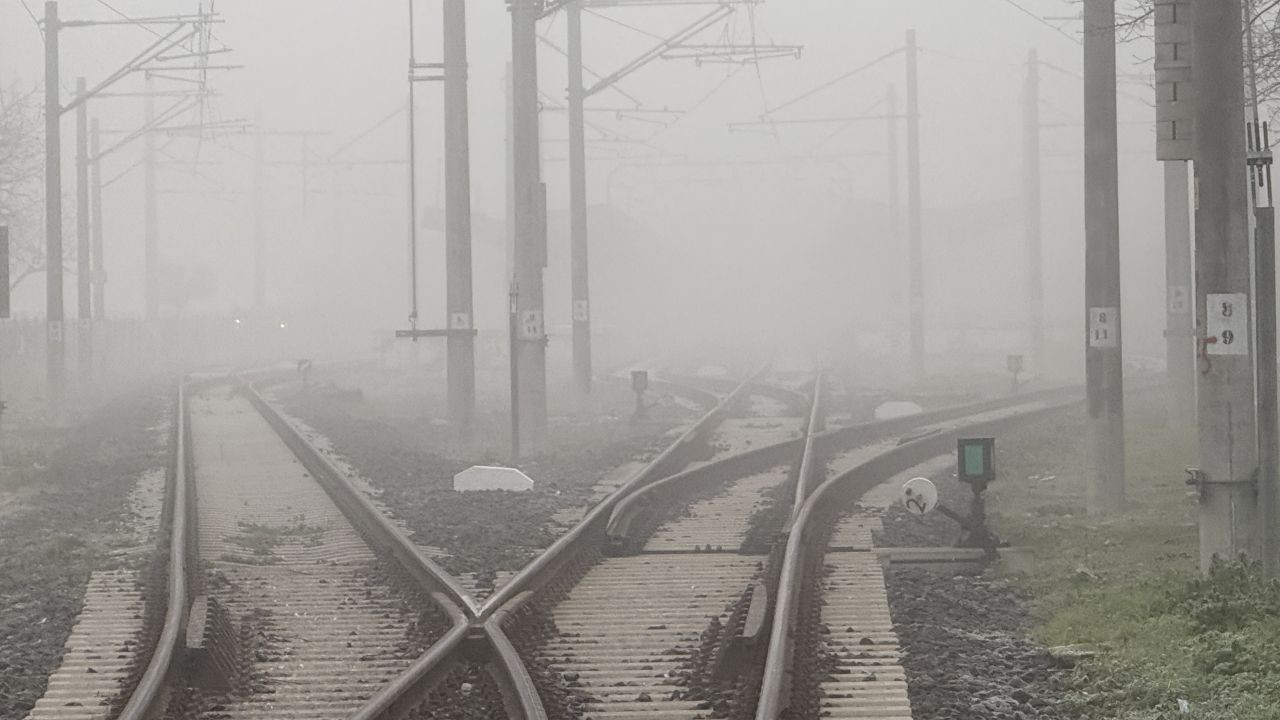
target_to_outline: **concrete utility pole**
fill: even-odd
[[[1121,511],[1125,500],[1124,417],[1121,298],[1120,293],[1115,20],[1114,0],[1083,0],[1084,38],[1083,46],[1085,177],[1086,287],[1086,370],[1088,429],[1092,464],[1087,504],[1091,516]]]
[[[1192,269],[1191,214],[1187,161],[1170,160],[1163,163],[1166,267],[1166,344],[1169,423],[1171,427],[1184,428],[1194,427],[1196,418],[1195,395],[1195,328],[1192,299]]]
[[[1200,462],[1200,543],[1202,569],[1207,570],[1215,558],[1231,561],[1241,556],[1257,557],[1256,532],[1258,463],[1253,366],[1249,338],[1251,333],[1249,292],[1251,281],[1246,188],[1242,175],[1246,168],[1241,0],[1195,0],[1193,7],[1193,79],[1195,96],[1196,250],[1197,285],[1196,290],[1197,325],[1205,331],[1198,383]]]
[[[446,337],[448,401],[450,421],[463,439],[469,435],[475,407],[474,329],[472,298],[471,225],[468,87],[465,0],[446,0],[443,4],[443,62],[419,63],[416,58],[416,43],[414,33],[414,0],[409,0],[409,122],[410,268],[412,304],[409,330],[397,331],[398,338]],[[442,82],[444,86],[446,245],[446,289],[447,327],[443,329],[418,329],[417,261],[416,158],[415,84],[419,82]],[[420,75],[423,70],[432,74]]]
[[[95,319],[101,321],[106,319],[105,306],[105,273],[103,251],[102,178],[101,173],[101,146],[98,119],[93,118],[90,125],[90,155],[94,160],[90,167],[91,195],[90,199],[91,215],[91,235],[93,278],[93,288],[92,311]]]
[[[1193,54],[1192,39],[1192,0],[1156,0],[1153,7],[1155,50],[1154,60],[1156,99],[1156,156],[1164,165],[1165,249],[1166,255],[1166,339],[1168,422],[1171,427],[1189,428],[1195,425],[1196,326],[1193,314],[1191,216],[1188,176],[1188,164],[1194,154],[1194,91],[1192,77]]]
[[[514,256],[516,284],[518,288],[519,332],[518,346],[512,350],[512,360],[518,363],[519,383],[519,407],[522,444],[527,448],[538,448],[543,441],[546,425],[546,378],[543,273],[546,263],[546,205],[545,186],[541,180],[536,45],[536,23],[542,11],[542,0],[509,0],[512,15],[513,133]]]
[[[1258,477],[1258,542],[1264,573],[1273,578],[1280,574],[1280,528],[1277,503],[1280,480],[1280,417],[1277,406],[1277,393],[1280,380],[1277,357],[1277,306],[1274,198],[1271,168],[1274,159],[1270,147],[1269,124],[1261,122],[1253,21],[1256,12],[1253,0],[1245,0],[1246,50],[1248,56],[1251,117],[1247,133],[1248,159],[1251,195],[1255,213],[1254,282],[1257,294],[1257,360],[1256,367],[1259,470]]]
[[[259,111],[257,119],[258,131],[254,138],[253,201],[254,263],[253,270],[253,295],[254,309],[260,313],[265,309],[265,262],[265,247],[266,243],[265,232],[265,137],[261,130],[261,115]]]
[[[443,10],[445,167],[447,305],[449,316],[447,343],[447,379],[450,417],[455,427],[465,429],[470,427],[475,410],[475,388],[471,221],[471,186],[469,140],[468,71],[466,36],[465,0],[445,0]]]
[[[1040,126],[1040,88],[1038,52],[1033,48],[1028,55],[1027,74],[1023,102],[1024,117],[1023,162],[1024,215],[1027,236],[1027,315],[1030,358],[1034,372],[1043,377],[1045,373],[1045,334],[1042,235],[1042,190]]]
[[[90,163],[86,93],[86,79],[78,76],[76,83],[77,98],[81,100],[76,109],[76,138],[77,262],[77,353],[81,378],[85,380],[89,379],[93,365],[91,288],[91,261],[89,167]]]
[[[889,278],[900,278],[901,246],[902,233],[901,220],[901,160],[899,130],[898,101],[896,85],[889,85],[886,97],[887,129],[887,163],[889,222],[889,236],[893,262],[890,268]],[[893,298],[898,307],[902,307],[903,295],[900,284],[896,282],[893,285]],[[899,315],[892,318],[893,322],[900,322],[904,319]]]
[[[514,110],[513,83],[514,75],[511,63],[507,62],[505,70],[504,80],[505,110],[505,149],[506,173],[504,187],[505,217],[505,248],[506,270],[508,278],[515,278],[515,241],[514,160]]]
[[[44,30],[45,56],[45,128],[46,150],[45,182],[46,226],[46,354],[48,394],[50,401],[57,403],[63,398],[65,378],[65,353],[63,275],[62,259],[63,249],[60,116],[62,112],[60,100],[59,35],[61,27],[58,15],[58,3],[51,0],[45,3]]]
[[[589,264],[584,104],[586,96],[583,79],[582,16],[583,0],[572,0],[567,6],[568,50],[568,105],[569,127],[570,214],[571,275],[573,337],[573,359],[575,378],[580,391],[587,395],[591,392],[592,370],[589,289]]]
[[[146,318],[151,321],[159,317],[158,219],[157,196],[157,159],[156,136],[154,129],[155,119],[155,104],[154,83],[151,74],[147,72],[144,102],[144,215],[144,285]]]
[[[1280,422],[1276,404],[1278,375],[1276,328],[1276,290],[1275,215],[1268,169],[1267,174],[1265,206],[1256,207],[1255,251],[1258,322],[1258,361],[1256,370],[1258,387],[1259,484],[1257,498],[1259,510],[1259,542],[1264,572],[1270,577],[1280,576],[1280,527],[1277,523],[1278,467],[1280,463]]]
[[[918,53],[915,30],[908,30],[906,39],[908,200],[909,286],[910,341],[912,377],[915,382],[923,381],[925,372],[924,297],[923,247],[922,234],[921,183],[918,88]]]

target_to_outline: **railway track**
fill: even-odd
[[[887,437],[841,446],[829,435],[815,449],[827,462],[814,465],[813,490],[796,502],[779,569],[779,587],[754,720],[778,720],[782,718],[863,718],[908,719],[912,717],[900,649],[889,612],[884,576],[885,556],[875,551],[874,532],[881,526],[877,510],[859,504],[864,497],[884,481],[953,451],[961,434],[995,435],[1041,415],[1070,407],[1080,400],[1073,389],[1035,393],[1026,399],[988,403],[918,415],[906,435],[895,440]],[[879,425],[898,425],[901,420]]]
[[[177,394],[164,523],[169,541],[160,550],[163,582],[153,582],[145,604],[151,633],[132,640],[138,651],[129,660],[117,713],[97,717],[222,719],[247,718],[344,718],[356,712],[383,685],[413,665],[433,642],[466,629],[461,607],[472,602],[456,583],[428,559],[350,483],[249,387],[225,380],[185,384]],[[104,653],[121,640],[103,631],[95,638]]]
[[[173,539],[167,550],[168,600],[148,599],[151,635],[137,640],[120,718],[526,718],[647,718],[910,717],[880,570],[870,539],[877,519],[847,512],[862,493],[901,470],[950,451],[957,432],[999,429],[1073,401],[1072,391],[1045,392],[1020,401],[995,401],[840,429],[825,430],[821,383],[806,397],[766,385],[757,376],[730,390],[714,387],[719,402],[668,449],[589,510],[581,522],[481,602],[435,565],[318,450],[253,390],[235,394],[211,382],[182,389],[175,413],[176,438],[166,522]],[[789,683],[812,653],[830,661],[826,684]]]
[[[799,514],[818,490],[829,496],[828,478],[869,471],[880,481],[879,464],[925,442],[940,456],[961,429],[1014,422],[1028,414],[1060,407],[1075,398],[1072,390],[1044,393],[1016,401],[1006,399],[829,431],[824,429],[821,402],[810,402],[807,417],[799,417],[777,398],[753,400],[753,381],[741,385],[688,434],[704,446],[701,452],[678,443],[651,469],[625,485],[589,513],[584,521],[480,606],[476,623],[503,640],[490,668],[507,700],[505,714],[512,718],[642,718],[753,717],[759,705],[776,702],[767,682],[771,611],[784,593],[799,596],[801,583],[812,579],[791,569],[785,559],[792,537],[806,537],[807,520]],[[834,603],[827,620],[842,619],[860,647],[854,654],[892,654],[892,628],[882,601],[878,612],[840,616]],[[444,683],[413,716],[437,718],[479,717],[469,696]],[[850,567],[847,579],[836,573],[833,592],[845,591],[862,607],[868,589],[884,585],[868,567]],[[868,558],[874,519],[852,518],[837,536],[838,549],[856,545]],[[897,692],[890,700],[906,707],[901,671],[886,667],[877,678],[859,677],[865,688]],[[857,716],[873,717],[887,702],[881,697],[847,699]],[[476,674],[485,657],[473,655],[450,677],[453,683]],[[796,642],[789,629],[783,640],[788,664]],[[792,689],[786,686],[780,707],[788,707]],[[824,691],[833,696],[852,693],[833,686]],[[750,441],[734,442],[735,432],[746,432]],[[379,711],[361,717],[396,717]],[[678,453],[685,462],[666,462]]]

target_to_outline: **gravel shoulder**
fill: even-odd
[[[150,508],[134,494],[140,477],[164,467],[166,456],[165,428],[171,395],[165,382],[105,403],[69,430],[25,424],[5,428],[5,465],[0,474],[0,717],[20,719],[44,691],[47,678],[58,666],[66,639],[82,606],[86,583],[92,571],[118,567],[140,567],[149,556],[136,529]]]
[[[908,680],[908,691],[915,720],[1063,720],[1074,716],[1067,712],[1070,673],[1058,666],[1035,636],[1037,625],[1033,596],[1009,580],[1004,569],[996,567],[978,575],[950,575],[934,572],[892,568],[886,577],[891,615],[904,653],[903,664]],[[922,547],[955,545],[962,533],[956,523],[936,512],[921,519],[894,503],[882,515],[883,530],[876,533],[877,547]],[[929,473],[943,502],[957,511],[967,512],[973,495],[967,486],[955,480],[953,469]]]
[[[278,387],[274,394],[286,411],[327,438],[337,455],[370,482],[382,501],[409,530],[418,544],[441,549],[449,555],[440,561],[450,572],[486,575],[519,569],[569,527],[577,511],[592,504],[603,491],[597,485],[616,467],[653,458],[670,443],[678,426],[695,418],[693,413],[674,404],[659,404],[644,421],[631,420],[634,397],[626,386],[601,382],[589,407],[567,407],[563,394],[553,393],[547,448],[523,461],[519,467],[536,481],[530,492],[454,492],[452,476],[472,465],[508,465],[505,444],[494,440],[504,432],[506,407],[480,406],[472,442],[458,442],[436,415],[444,409],[444,398],[419,387],[413,397],[404,397],[405,387],[389,375],[364,372],[336,377],[306,390],[295,384]]]

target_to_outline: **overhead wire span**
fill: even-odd
[[[811,146],[806,154],[811,155],[835,138],[842,134],[857,123],[856,121],[850,121],[842,124],[821,140]],[[860,110],[859,115],[865,115],[870,113],[886,103],[886,98],[882,97],[871,104]]]
[[[763,120],[774,114],[817,94],[877,65],[882,62],[903,52],[905,48],[899,47],[883,54],[864,64],[857,67],[773,108],[768,110],[761,116]]]
[[[1041,60],[1039,62],[1040,66],[1045,67],[1072,78],[1083,82],[1083,75],[1056,65],[1047,61]],[[1153,103],[1146,99],[1121,90],[1117,90],[1117,96],[1126,98],[1130,100],[1141,104],[1147,107],[1155,107]]]
[[[584,8],[583,12],[594,16],[634,32],[659,41],[665,41],[667,38],[635,26],[591,9],[589,8]]]
[[[38,33],[39,33],[43,36],[40,20],[36,16],[29,6],[26,0],[17,0],[20,4],[32,21]]]
[[[664,127],[656,131],[645,139],[645,143],[651,142],[672,129],[708,102],[717,94],[740,72],[744,69],[746,65],[735,65],[721,81],[706,94],[691,105],[675,119]]]
[[[1078,38],[1066,32],[1060,27],[1050,22],[1046,19],[1032,12],[1015,0],[1003,0],[1003,2],[1036,21],[1038,23],[1052,30],[1078,45],[1082,45],[1082,41]]]

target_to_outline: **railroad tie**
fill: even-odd
[[[878,518],[855,514],[840,521],[832,535],[825,561],[829,571],[822,584],[824,601],[820,620],[829,632],[824,635],[827,650],[834,655],[837,665],[832,675],[820,684],[821,704],[825,717],[867,720],[908,719],[912,718],[901,651],[890,614],[883,566],[872,550],[871,533],[881,525]]]

